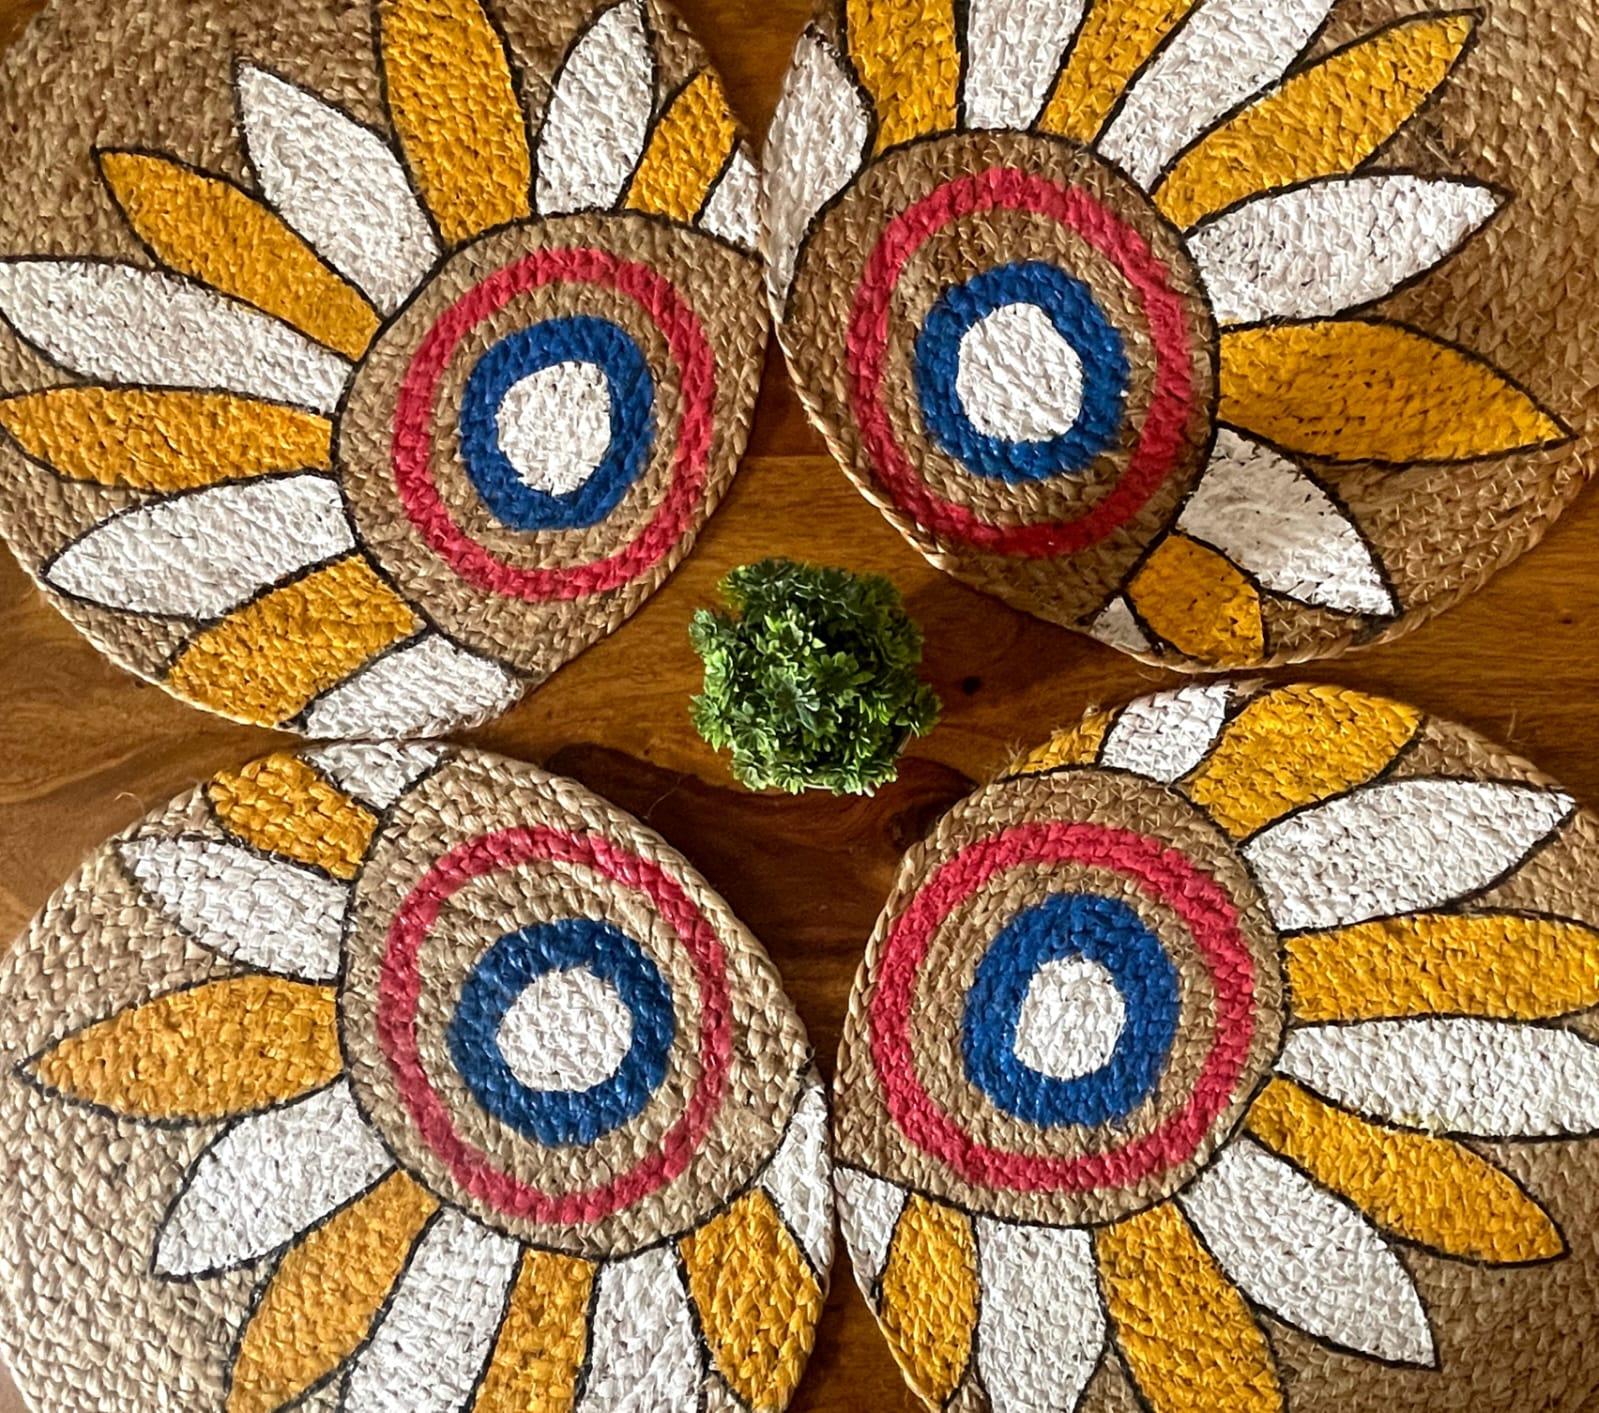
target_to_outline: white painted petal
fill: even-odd
[[[489,659],[457,646],[441,634],[429,631],[401,649],[379,658],[310,706],[305,717],[306,733],[317,737],[436,735],[495,716],[520,698],[523,684],[510,672]]]
[[[1166,784],[1193,771],[1208,752],[1223,724],[1232,694],[1231,686],[1221,683],[1190,687],[1134,701],[1119,713],[1102,746],[1101,761],[1104,765],[1133,771]]]
[[[622,0],[600,15],[573,46],[555,80],[538,147],[537,207],[540,214],[554,215],[589,209],[609,210],[618,204],[643,152],[655,102],[655,69],[642,0]]]
[[[1268,320],[1329,317],[1380,298],[1445,259],[1497,212],[1501,200],[1491,189],[1468,181],[1430,179],[1403,173],[1339,178],[1260,197],[1204,223],[1188,237],[1218,321],[1224,326]]]
[[[1432,779],[1376,783],[1273,824],[1243,846],[1280,930],[1334,927],[1445,904],[1488,884],[1516,867],[1572,810],[1572,800],[1557,792],[1509,783]]]
[[[816,1270],[825,1278],[833,1260],[834,1232],[834,1202],[828,1143],[829,1121],[825,1098],[819,1082],[809,1084],[800,1100],[783,1141],[762,1178],[762,1185],[799,1241]]]
[[[1276,81],[1313,37],[1332,5],[1330,0],[1210,0],[1198,6],[1130,89],[1119,113],[1097,145],[1101,155],[1121,165],[1140,186],[1150,187],[1170,160],[1244,100]]]
[[[1428,1018],[1301,1028],[1290,1033],[1277,1068],[1329,1098],[1367,1114],[1412,1128],[1496,1138],[1531,1138],[1599,1132],[1599,1046],[1563,1028],[1468,1018]]]
[[[170,920],[197,943],[245,965],[312,982],[334,981],[339,971],[342,929],[349,898],[348,886],[313,870],[287,861],[268,858],[222,840],[194,837],[169,838],[146,836],[120,844],[121,858],[136,882]]]
[[[1153,645],[1139,624],[1125,596],[1118,596],[1105,607],[1088,627],[1095,638],[1107,645],[1129,652],[1151,652]]]
[[[837,49],[812,27],[801,36],[769,129],[763,164],[768,243],[768,281],[775,300],[785,301],[800,249],[815,215],[857,173],[865,158],[870,126],[866,103]]]
[[[341,1080],[298,1101],[243,1120],[227,1129],[203,1154],[163,1226],[153,1260],[158,1274],[187,1279],[234,1268],[272,1253],[371,1186],[394,1166],[392,1158],[360,1115],[347,1082]]]
[[[858,1285],[870,1302],[873,1298],[873,1290],[885,1266],[894,1231],[907,1200],[906,1190],[853,1168],[840,1167],[834,1170],[839,1221]]]
[[[1410,1275],[1381,1235],[1356,1211],[1250,1140],[1238,1139],[1225,1148],[1206,1172],[1177,1199],[1231,1279],[1253,1301],[1311,1335],[1378,1359],[1431,1366],[1436,1356],[1425,1310]]]
[[[340,788],[369,806],[381,810],[390,807],[413,782],[439,762],[444,754],[443,746],[383,742],[379,743],[343,743],[322,748],[308,754],[306,758]]]
[[[380,137],[305,90],[261,69],[246,65],[239,70],[238,85],[243,128],[249,155],[263,193],[283,217],[336,269],[363,291],[385,313],[393,313],[424,279],[442,254],[438,242],[395,152]]]
[[[674,1246],[667,1245],[600,1267],[591,1321],[588,1373],[576,1413],[673,1413],[695,1407],[704,1374],[702,1354]]]
[[[223,485],[154,503],[111,518],[63,550],[47,567],[43,577],[53,588],[115,609],[204,619],[219,617],[284,577],[355,548],[338,485],[322,475],[297,475]]]
[[[1347,612],[1392,615],[1398,608],[1369,547],[1347,515],[1319,485],[1282,454],[1232,430],[1219,429],[1210,464],[1177,522],[1184,532],[1211,545],[1253,575],[1268,588],[1301,601]]]
[[[223,297],[198,284],[157,271],[113,263],[26,259],[0,262],[0,313],[20,335],[68,370],[87,377],[121,383],[222,390],[297,404],[325,414],[334,412],[353,368],[349,361],[316,344],[270,316]]]
[[[1087,1230],[1010,1224],[979,1218],[975,1225],[982,1294],[977,1345],[979,1373],[994,1413],[1072,1413],[1099,1364],[1105,1346],[1106,1321],[1099,1294],[1092,1240]]]
[[[427,1228],[384,1314],[350,1372],[341,1406],[345,1413],[456,1413],[465,1406],[493,1349],[522,1250],[518,1242],[494,1232],[457,1209],[449,1208]]]
[[[752,253],[758,249],[761,225],[760,212],[761,193],[759,173],[740,146],[716,185],[697,221],[705,230]]]
[[[1086,0],[971,0],[967,22],[967,70],[963,89],[966,125],[975,129],[1027,129],[1034,124],[1059,73],[1064,52],[1081,25]]]

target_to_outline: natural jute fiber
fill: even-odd
[[[1468,593],[1536,542],[1576,492],[1595,456],[1592,388],[1599,383],[1599,276],[1591,252],[1599,211],[1599,31],[1585,5],[1499,0],[1466,11],[1412,0],[916,0],[825,0],[800,40],[763,157],[769,225],[769,287],[782,344],[811,416],[858,487],[931,562],[1012,604],[1154,662],[1191,670],[1305,661],[1396,636]]]
[[[0,65],[0,163],[10,176],[0,200],[0,526],[25,566],[77,626],[118,661],[187,700],[236,719],[329,737],[426,735],[488,719],[625,620],[676,566],[726,489],[747,441],[767,326],[757,258],[758,176],[716,76],[683,24],[658,0],[55,0]]]
[[[1599,1026],[1599,822],[1533,769],[1462,729],[1395,703],[1328,686],[1193,686],[1088,717],[954,809],[905,860],[854,986],[838,1065],[834,1123],[840,1220],[858,1280],[911,1384],[932,1409],[1280,1413],[1587,1411],[1599,1385]]]
[[[36,1407],[58,1413],[309,1409],[355,1413],[662,1413],[782,1410],[792,1396],[810,1350],[831,1264],[833,1221],[826,1106],[802,1027],[766,954],[692,868],[657,836],[572,782],[500,758],[436,745],[344,745],[270,757],[217,777],[109,843],[50,901],[0,973],[0,1259],[5,1299],[0,1345]]]

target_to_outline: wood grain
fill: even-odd
[[[1013,748],[1077,718],[1085,707],[1172,685],[1175,680],[1074,635],[1014,612],[934,572],[862,501],[827,457],[773,356],[749,457],[727,501],[680,572],[629,624],[471,742],[570,773],[639,815],[693,859],[771,950],[829,1069],[854,969],[900,853],[947,806],[1002,765]],[[689,726],[688,701],[699,680],[686,624],[730,567],[776,553],[889,574],[927,634],[927,674],[946,704],[943,724],[913,750],[899,782],[870,800],[759,797],[740,790]],[[0,937],[15,935],[89,849],[185,787],[270,749],[282,738],[208,717],[117,671],[65,624],[6,555],[0,582]],[[1563,781],[1581,800],[1599,805],[1599,746],[1590,712],[1599,693],[1599,575],[1594,569],[1599,503],[1585,497],[1542,547],[1465,604],[1396,645],[1295,674],[1401,697],[1505,741]],[[724,73],[734,102],[756,133],[765,127],[808,0],[678,0]],[[796,1413],[915,1409],[841,1262],[811,1370],[794,1405]],[[35,5],[0,0],[0,38],[10,38]],[[22,1408],[0,1388],[0,1413]]]

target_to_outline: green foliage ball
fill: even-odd
[[[904,611],[899,591],[885,578],[775,559],[734,569],[719,587],[731,613],[702,609],[694,617],[689,636],[705,664],[703,692],[691,702],[694,725],[709,745],[732,753],[732,772],[748,788],[866,794],[896,777],[896,759],[912,737],[929,732],[939,716],[939,699],[916,675],[923,647],[920,630]]]

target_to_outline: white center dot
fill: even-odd
[[[1018,1060],[1031,1069],[1055,1079],[1068,1080],[1096,1072],[1110,1060],[1126,1026],[1125,1002],[1110,972],[1098,963],[1081,957],[1049,961],[1038,968],[1031,981],[1019,1014],[1014,1048]]]
[[[1044,441],[1067,433],[1077,421],[1083,405],[1084,371],[1081,358],[1041,307],[1027,302],[1014,302],[997,308],[969,328],[960,338],[956,390],[966,417],[981,434],[1008,441]]]
[[[612,439],[610,394],[605,370],[593,363],[573,360],[546,367],[519,380],[506,391],[497,413],[498,444],[522,481],[532,489],[559,496],[577,490],[591,477],[605,457]]]
[[[633,1030],[631,1013],[613,984],[583,967],[547,972],[535,978],[519,995],[503,1017],[496,1039],[505,1063],[520,1082],[534,1091],[582,1092],[606,1081],[616,1072],[632,1046]]]

